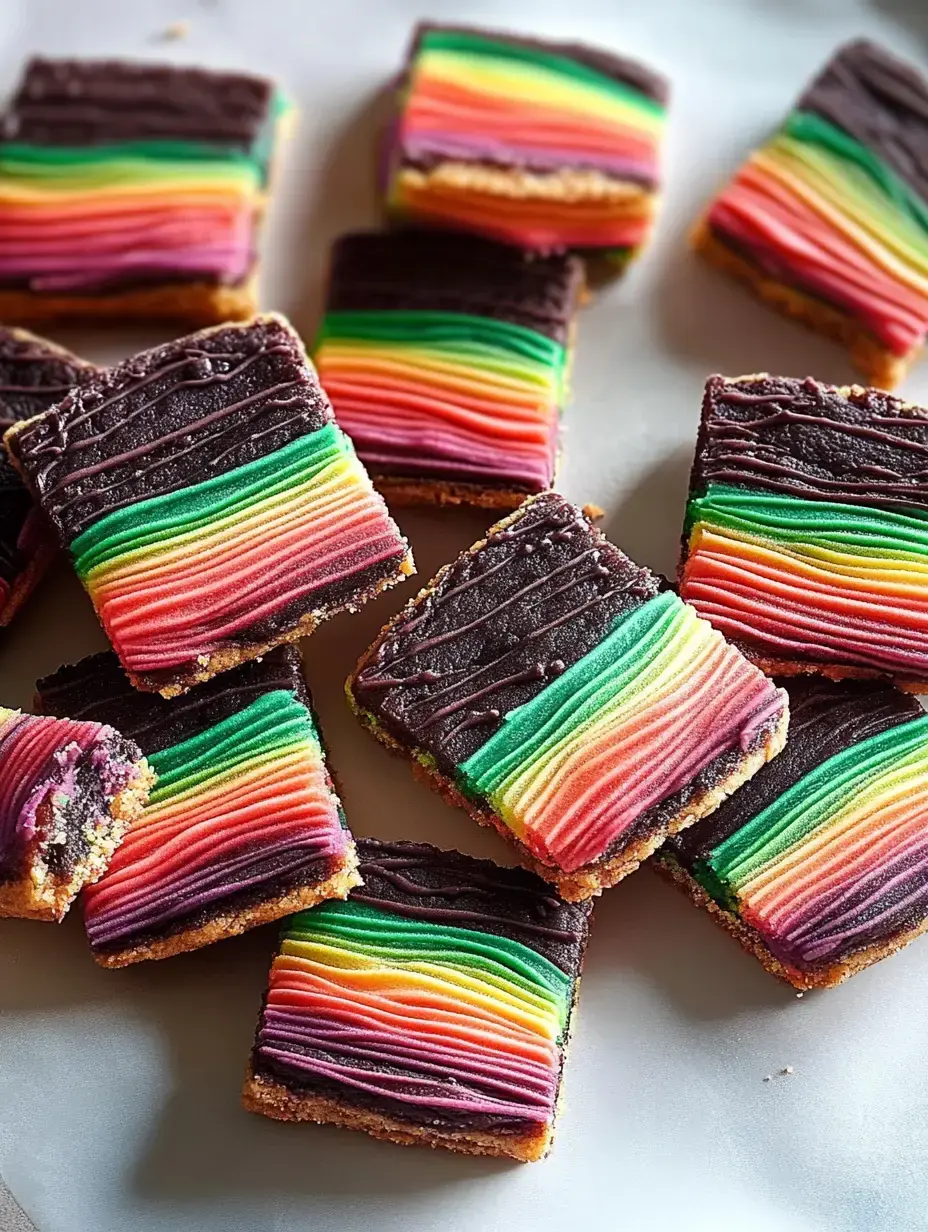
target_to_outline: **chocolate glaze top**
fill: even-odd
[[[91,655],[72,665],[67,665],[37,682],[37,705],[43,714],[100,722],[115,727],[137,743],[145,755],[152,755],[187,740],[246,708],[264,694],[281,689],[289,691],[311,710],[311,699],[303,677],[299,653],[294,646],[281,646],[256,659],[229,671],[179,697],[168,700],[157,694],[141,692],[132,687],[112,651]]]
[[[72,387],[90,379],[96,370],[93,366],[67,351],[23,330],[0,326],[0,431],[17,421],[30,418],[44,411],[67,394]]]
[[[531,872],[518,868],[502,867],[489,860],[479,860],[455,851],[445,851],[431,845],[406,842],[389,843],[369,838],[357,841],[360,871],[365,884],[352,892],[351,900],[394,911],[408,918],[433,924],[475,929],[522,943],[548,959],[571,977],[579,976],[593,903],[566,903],[544,881]]]
[[[219,326],[146,351],[98,375],[17,434],[10,446],[39,501],[66,543],[108,512],[215,477],[273,452],[333,421],[332,409],[306,359],[300,339],[284,319],[270,314],[247,324]]]
[[[692,494],[699,495],[710,483],[759,488],[785,495],[891,509],[928,509],[928,411],[911,407],[884,391],[854,386],[844,390],[814,381],[761,374],[732,380],[712,375],[707,382],[691,483]]]
[[[928,199],[928,81],[915,69],[872,42],[860,39],[841,47],[799,99],[798,110],[817,114],[853,137],[879,157],[924,199]]]
[[[20,84],[0,124],[0,135],[5,140],[39,145],[72,147],[141,140],[185,140],[249,152],[260,138],[270,115],[273,84],[255,76],[171,65],[108,60],[49,59],[37,57],[29,61]]]
[[[916,698],[885,685],[866,682],[832,682],[820,677],[776,681],[788,691],[790,710],[789,738],[783,751],[703,821],[668,839],[667,848],[685,867],[709,856],[710,852],[823,762],[852,746],[924,714]]]
[[[589,523],[580,510],[555,493],[546,493],[523,504],[510,522],[441,571],[423,595],[412,602],[371,648],[351,684],[357,702],[406,746],[428,751],[447,774],[492,736],[503,715],[534,697],[555,677],[598,645],[618,617],[656,595],[666,584],[656,575],[636,565]]]
[[[530,328],[565,345],[583,282],[580,260],[567,255],[533,256],[511,246],[463,234],[413,230],[388,233],[352,233],[339,238],[333,249],[327,308],[332,311],[359,310],[415,310],[457,312],[493,318]]]
[[[669,82],[665,77],[635,60],[601,49],[575,42],[563,42],[535,39],[500,31],[459,25],[423,22],[414,31],[409,54],[410,63],[418,53],[424,36],[432,31],[479,36],[517,47],[552,53],[577,62],[600,73],[606,78],[628,85],[662,105],[666,105],[669,97]]]

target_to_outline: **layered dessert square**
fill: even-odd
[[[64,397],[73,386],[89,379],[95,369],[65,349],[22,330],[0,326],[0,435],[18,421],[33,417]],[[0,447],[0,628],[7,625],[38,584],[57,551],[56,537],[37,510],[27,490],[4,450]]]
[[[531,256],[507,245],[448,231],[347,234],[335,244],[330,273],[327,306],[313,358],[340,425],[349,435],[379,490],[398,503],[455,503],[514,509],[527,494],[552,486],[558,454],[559,417],[566,397],[573,320],[584,281],[579,260],[565,255]]]
[[[668,841],[654,863],[709,912],[772,972],[801,989],[831,986],[900,948],[928,928],[928,717],[915,699],[883,684],[808,679],[787,681],[792,722],[786,751],[705,821]]]
[[[43,415],[12,427],[5,436],[12,458],[61,538],[126,671],[137,688],[172,696],[278,644],[305,636],[332,613],[355,607],[413,571],[409,550],[348,441],[338,427],[297,335],[283,318],[267,314],[248,323],[219,326],[147,351],[97,376]]]
[[[563,497],[550,493],[533,497],[446,568],[384,629],[348,683],[349,701],[375,737],[412,760],[414,769],[450,802],[463,806],[479,823],[492,826],[515,845],[522,859],[570,900],[583,899],[622,879],[673,833],[709,813],[783,746],[788,718],[785,695],[654,574],[632,562]]]
[[[38,704],[46,714],[73,713],[84,720],[113,722],[140,744],[157,776],[157,785],[103,877],[83,895],[85,926],[96,962],[112,968],[196,949],[331,897],[342,897],[358,882],[354,846],[327,768],[322,743],[296,649],[286,645],[173,701],[133,689],[112,653],[93,655],[38,682]]]
[[[61,921],[79,892],[102,875],[132,822],[143,810],[154,776],[137,746],[110,726],[92,721],[38,717],[0,706],[0,916]]]
[[[0,319],[21,321],[57,318],[175,318],[197,325],[248,317],[256,310],[257,235],[268,192],[269,168],[277,130],[286,108],[271,82],[253,76],[171,65],[109,60],[35,58],[29,61],[0,125]]]
[[[920,72],[871,42],[858,40],[842,46],[808,86],[778,132],[750,158],[715,199],[694,232],[694,247],[716,266],[748,284],[766,302],[848,347],[852,360],[872,385],[894,388],[924,344],[928,318],[928,82]]]
[[[890,676],[900,689],[928,693],[928,412],[881,391],[859,387],[840,388],[816,382],[761,374],[732,379],[715,376],[707,381],[686,519],[679,593],[769,674],[822,673],[833,678]]]
[[[422,1144],[471,1154],[505,1156],[526,1161],[541,1159],[550,1146],[570,1028],[588,931],[589,904],[565,904],[534,874],[427,845],[359,840],[362,885],[345,902],[324,904],[294,917],[287,926],[271,971],[244,1092],[245,1107],[276,1119],[334,1124],[406,1145]]]
[[[385,151],[386,207],[398,220],[465,229],[542,253],[572,248],[605,259],[619,269],[645,244],[653,224],[660,184],[660,153],[669,91],[666,79],[635,61],[580,44],[551,42],[473,28],[424,24],[416,29],[398,88],[397,114]]]

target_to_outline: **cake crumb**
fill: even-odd
[[[763,1081],[768,1082],[772,1081],[773,1074],[769,1074],[764,1077]]]
[[[602,519],[605,515],[605,510],[601,507],[593,503],[589,503],[582,506],[582,512],[589,522],[594,523]]]
[[[792,1066],[787,1066],[780,1070],[781,1075],[791,1075],[795,1072]]]
[[[180,20],[171,24],[164,29],[161,34],[161,38],[166,41],[176,41],[184,39],[189,35],[190,29],[190,23],[185,20]]]
[[[800,991],[796,993],[796,997],[797,999],[801,999],[804,995],[805,994],[801,991]]]

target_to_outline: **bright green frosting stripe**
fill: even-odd
[[[249,706],[187,740],[148,757],[159,779],[150,798],[152,805],[189,789],[208,779],[215,779],[249,761],[259,761],[279,757],[291,749],[307,745],[313,747],[321,761],[321,750],[317,731],[308,709],[286,690],[276,690],[263,695]]]
[[[928,720],[927,716],[900,725],[842,751],[815,768],[711,852],[707,860],[699,861],[695,868],[696,877],[718,901],[734,906],[738,889],[791,848],[805,842],[874,781],[890,771],[904,773],[910,764],[927,761]]]
[[[456,343],[493,347],[515,352],[530,360],[562,367],[566,358],[566,347],[536,331],[518,324],[471,314],[421,310],[392,310],[334,311],[326,314],[316,344],[316,349],[327,340],[348,338],[378,341],[419,343],[426,348]]]
[[[639,678],[662,648],[670,641],[686,609],[677,595],[666,591],[621,617],[607,637],[545,688],[535,698],[508,713],[496,733],[457,769],[462,785],[469,794],[491,796],[503,786],[509,777],[529,764],[542,760],[553,745],[562,743],[571,733],[600,714],[604,707]]]
[[[686,530],[687,536],[698,522],[788,544],[812,543],[838,550],[853,550],[856,554],[891,557],[910,555],[922,558],[928,556],[928,512],[914,508],[904,513],[836,502],[803,499],[790,495],[782,495],[710,483],[704,495],[691,499],[687,507]]]
[[[500,976],[543,998],[547,1004],[556,1001],[563,1024],[569,1009],[572,984],[570,977],[542,955],[516,940],[480,931],[401,917],[387,910],[350,900],[327,902],[292,917],[284,936],[290,941],[325,940],[349,946],[358,953],[379,956],[387,950],[403,961],[427,961],[459,964]]]
[[[423,36],[421,45],[424,50],[438,50],[478,56],[486,56],[518,61],[557,73],[602,90],[660,118],[665,115],[667,108],[625,83],[617,81],[589,66],[545,48],[528,47],[494,39],[490,36],[478,33],[441,30],[429,30]]]
[[[796,110],[786,120],[784,131],[804,143],[820,145],[830,152],[854,163],[870,175],[896,207],[910,217],[924,230],[928,230],[928,205],[879,157],[855,139],[816,114]]]
[[[332,423],[268,455],[209,480],[163,495],[143,500],[105,515],[75,538],[70,546],[75,568],[82,580],[95,568],[145,546],[161,543],[182,532],[186,533],[207,526],[221,516],[247,510],[254,501],[286,493],[297,484],[309,480],[339,459],[352,457],[353,450],[347,437]]]

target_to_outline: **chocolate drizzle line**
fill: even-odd
[[[293,646],[281,646],[261,657],[222,674],[189,693],[170,700],[132,688],[112,651],[87,657],[74,665],[68,665],[37,682],[37,696],[43,714],[107,723],[136,741],[146,755],[163,751],[215,725],[251,704],[264,694],[279,689],[289,691],[311,711],[312,701],[303,677],[299,653]]]
[[[361,838],[358,847],[363,886],[351,893],[351,900],[431,924],[470,928],[517,940],[549,959],[568,975],[577,976],[586,940],[591,904],[568,904],[559,899],[539,877],[522,869],[502,867],[452,851],[444,851],[427,844],[383,842]]]
[[[352,683],[358,703],[406,745],[427,751],[447,774],[485,742],[506,713],[532,697],[602,640],[617,617],[655,596],[663,586],[660,579],[634,564],[589,524],[578,509],[553,493],[526,502],[509,525],[491,534],[483,546],[458,558],[382,637]]]
[[[779,494],[901,511],[928,510],[928,412],[908,408],[905,403],[879,390],[854,387],[843,391],[808,378],[801,380],[764,375],[732,381],[714,375],[707,383],[691,488],[697,496],[711,483],[760,488]]]
[[[104,515],[145,499],[169,493],[267,456],[332,421],[331,409],[305,359],[299,339],[282,319],[268,316],[248,325],[219,327],[146,352],[105,373],[85,387],[73,391],[50,412],[16,436],[13,446],[34,490],[67,543]]]

